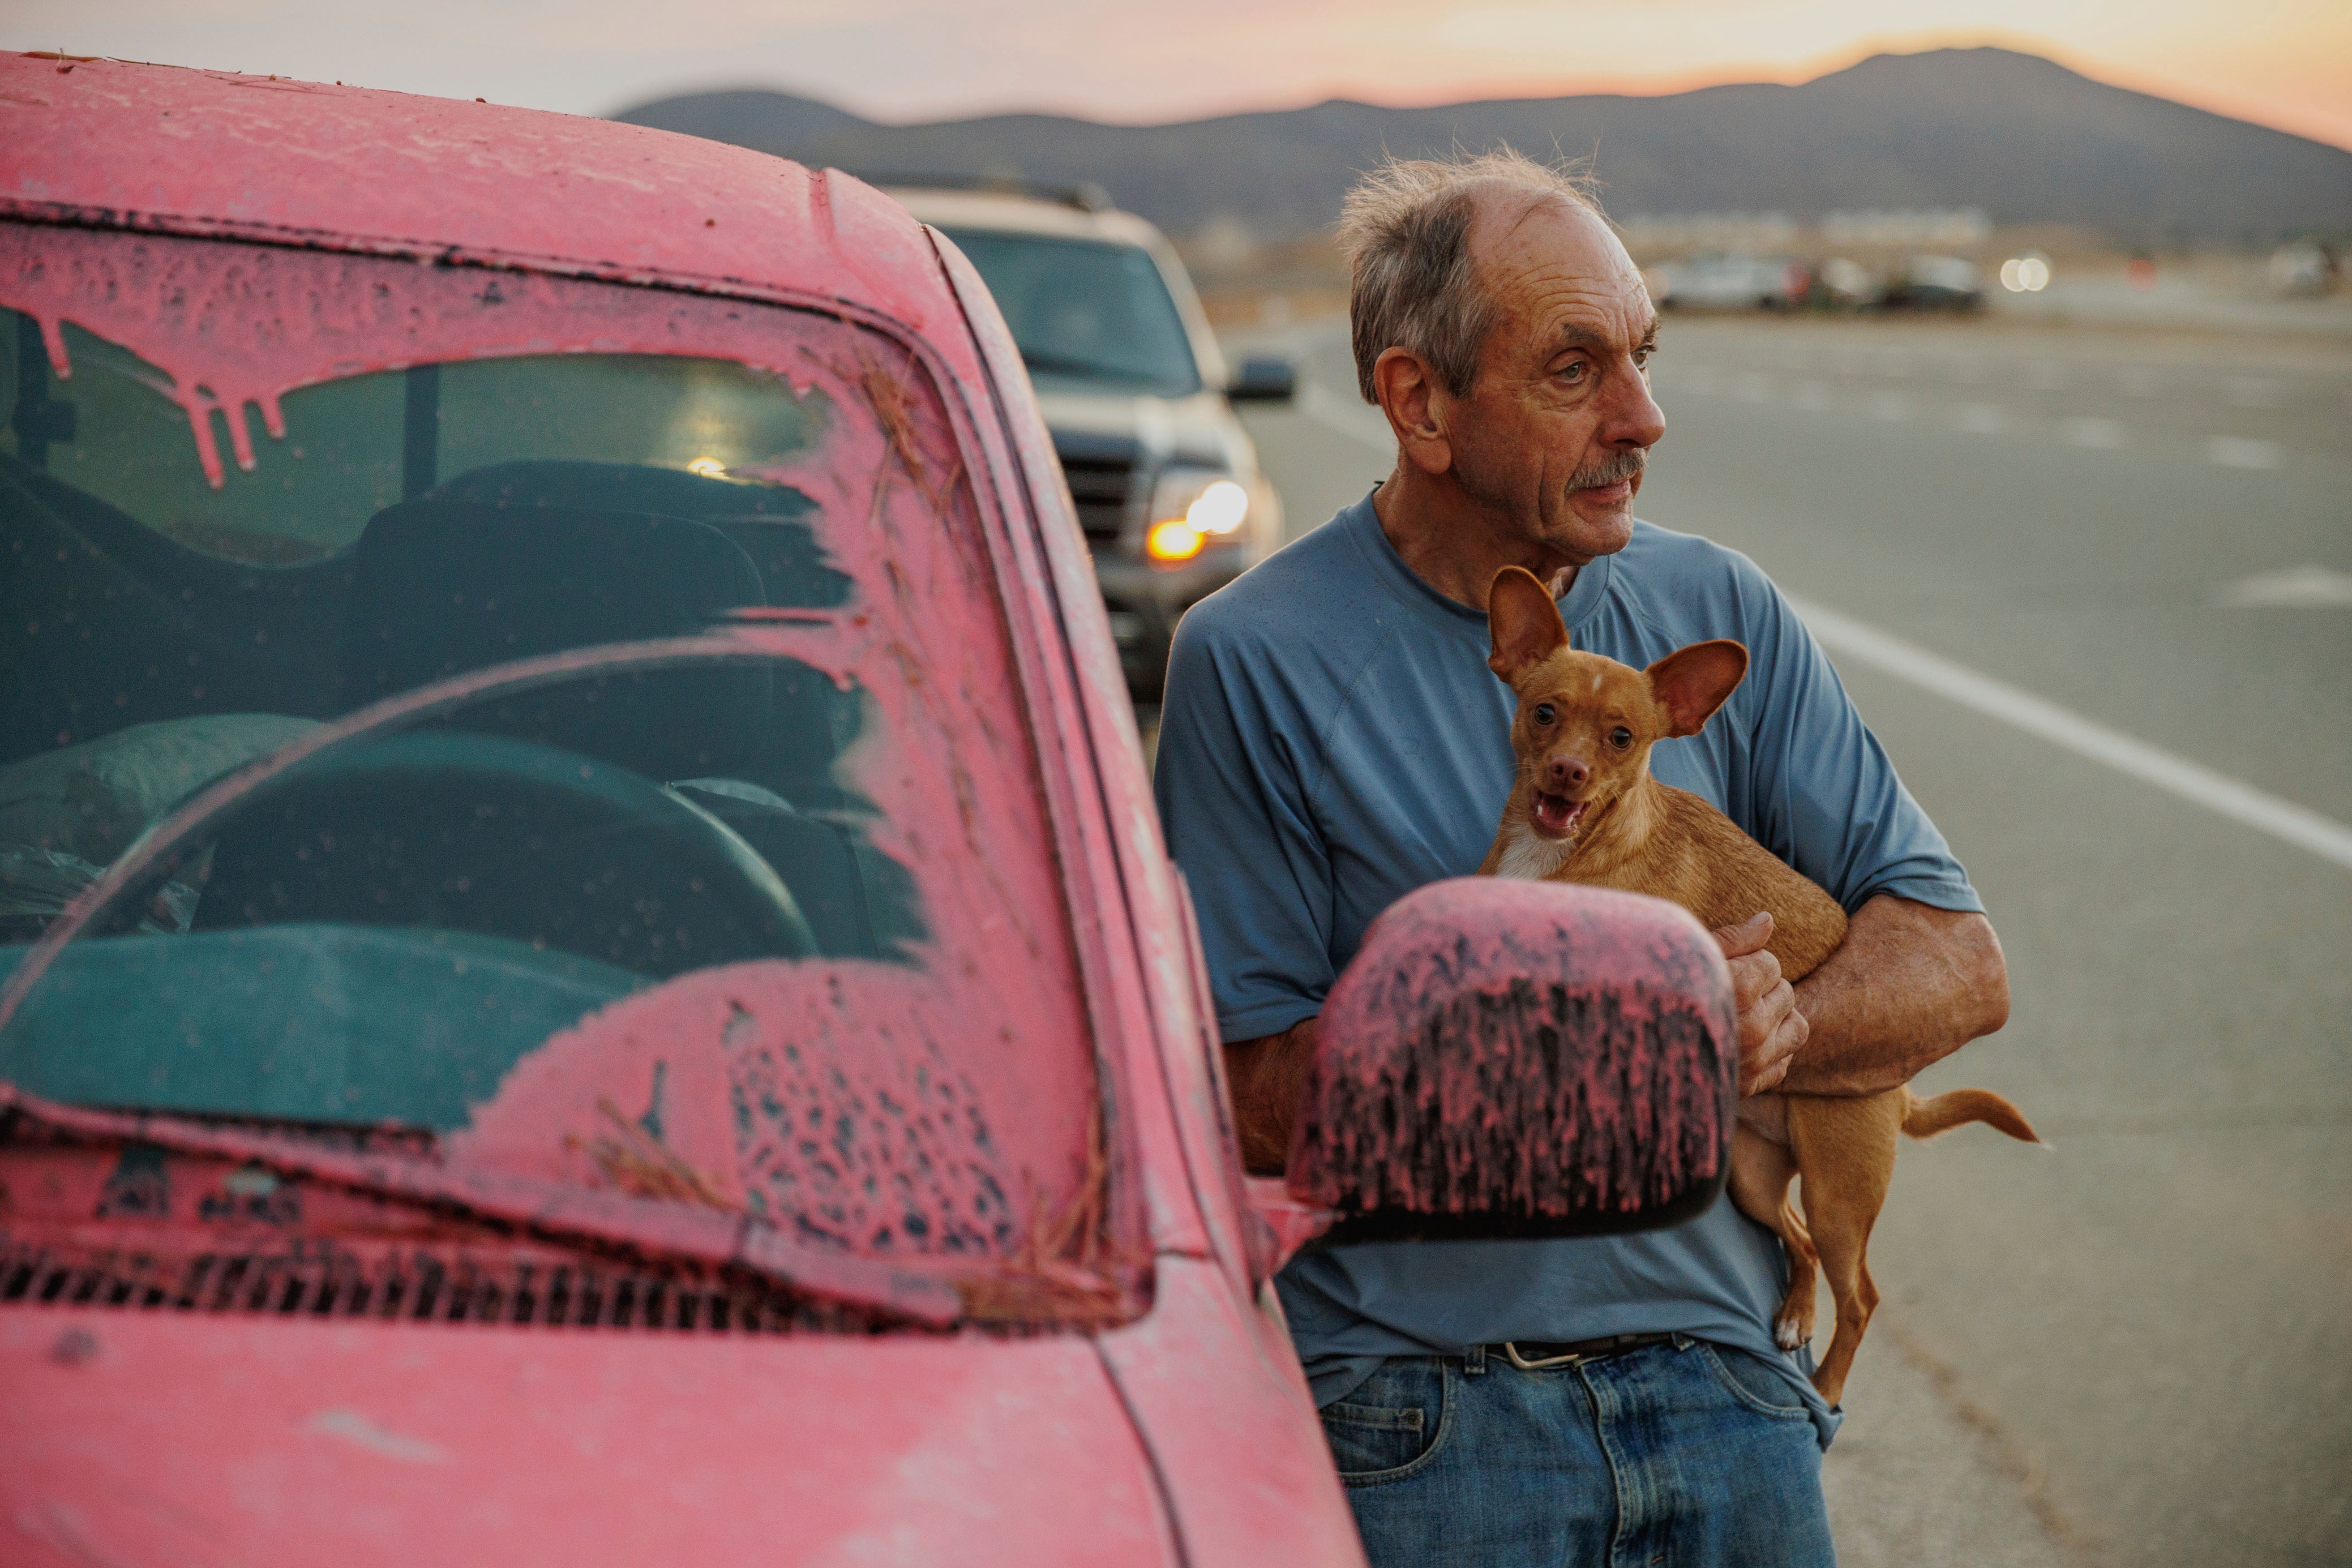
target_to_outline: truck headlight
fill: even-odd
[[[1156,563],[1173,564],[1192,560],[1210,544],[1233,538],[1247,520],[1252,503],[1249,489],[1229,476],[1210,470],[1175,468],[1162,476],[1155,488],[1145,546],[1147,556]]]

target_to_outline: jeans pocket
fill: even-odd
[[[1772,1419],[1797,1421],[1810,1420],[1810,1413],[1785,1379],[1753,1354],[1727,1347],[1719,1347],[1702,1342],[1696,1347],[1725,1391],[1745,1407]]]
[[[1445,1431],[1446,1387],[1444,1366],[1432,1358],[1391,1361],[1345,1401],[1324,1406],[1318,1413],[1342,1482],[1354,1485],[1397,1479],[1420,1468],[1434,1455]]]

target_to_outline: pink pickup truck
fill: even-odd
[[[1360,1553],[1268,1279],[1292,1249],[1362,1238],[1569,1234],[1670,1222],[1718,1190],[1728,1144],[1733,1040],[1722,964],[1689,920],[1651,901],[1516,883],[1441,883],[1391,912],[1332,995],[1285,1184],[1239,1169],[1192,918],[1160,838],[1105,610],[1020,357],[977,276],[950,243],[865,185],[741,150],[612,123],[274,79],[24,54],[0,59],[0,1556],[11,1565],[773,1563],[1347,1564]]]

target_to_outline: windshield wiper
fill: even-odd
[[[961,1295],[953,1279],[922,1270],[810,1247],[747,1215],[681,1204],[652,1204],[551,1181],[431,1163],[396,1155],[371,1155],[309,1146],[289,1138],[215,1127],[161,1114],[92,1110],[49,1101],[0,1083],[0,1121],[12,1112],[76,1138],[149,1144],[170,1152],[258,1164],[281,1176],[299,1176],[355,1193],[481,1221],[510,1225],[551,1242],[617,1247],[743,1273],[796,1294],[881,1312],[927,1327],[950,1328],[964,1315]]]

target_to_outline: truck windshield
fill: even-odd
[[[722,1209],[818,1247],[890,1258],[1034,1257],[1033,1227],[1099,1205],[1096,1089],[1071,939],[982,521],[939,389],[908,348],[828,316],[602,283],[211,242],[0,224],[0,1079],[32,1103],[144,1112],[398,1152],[641,1203]],[[122,1223],[187,1222],[194,1208],[116,1208]]]
[[[1199,392],[1202,384],[1181,317],[1152,257],[1139,247],[1011,232],[952,228],[944,231],[962,249],[989,287],[1033,374],[1049,388],[1056,382],[1091,383],[1129,391],[1180,397]]]

